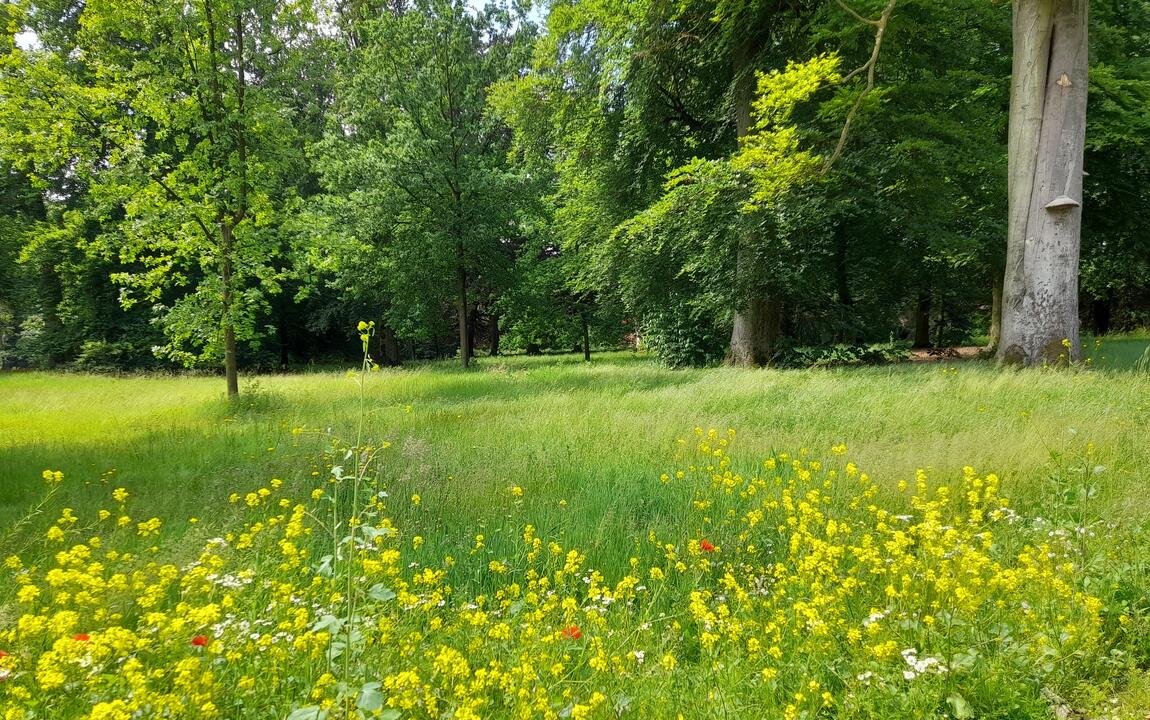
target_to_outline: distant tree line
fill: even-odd
[[[902,342],[921,347],[999,340],[1004,292],[1027,287],[1007,246],[1010,192],[1028,192],[1007,156],[1028,146],[1011,132],[1011,73],[1019,83],[1018,59],[1046,47],[1012,32],[1012,3],[981,0],[684,0],[557,0],[533,9],[517,1],[476,5],[454,0],[189,0],[17,0],[0,9],[0,367],[223,367],[234,394],[239,368],[269,369],[345,360],[358,351],[357,320],[376,320],[373,354],[380,363],[518,352],[579,351],[630,344],[649,348],[670,364],[763,364],[805,357],[800,348]],[[1085,62],[1057,86],[1087,98],[1084,159],[1057,171],[1086,177],[1063,188],[1082,238],[1071,293],[1086,327],[1100,334],[1150,325],[1150,57],[1150,5],[1122,0],[1094,0],[1089,11],[1089,91]],[[1016,10],[1044,18],[1086,17],[1085,0],[1025,0]]]

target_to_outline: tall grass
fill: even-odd
[[[1107,470],[1097,503],[1114,513],[1142,514],[1150,505],[1140,485],[1150,473],[1150,375],[1116,370],[1010,371],[979,362],[800,371],[717,369],[675,372],[621,352],[584,364],[567,357],[489,359],[467,372],[445,364],[372,373],[364,390],[366,439],[392,442],[395,450],[379,459],[395,488],[433,500],[418,511],[424,521],[441,527],[445,536],[472,533],[502,511],[506,486],[521,485],[536,514],[609,565],[635,530],[668,521],[667,500],[649,493],[649,479],[663,472],[677,441],[697,425],[738,428],[745,453],[765,457],[773,450],[848,444],[856,461],[889,487],[923,467],[951,473],[966,465],[1003,475],[1003,493],[1026,502],[1041,503],[1054,457],[1076,453],[1090,444]],[[110,486],[129,486],[143,511],[208,518],[227,509],[226,497],[238,479],[276,476],[298,485],[328,471],[318,459],[325,442],[294,428],[322,429],[354,445],[359,413],[359,387],[343,372],[257,377],[237,406],[226,403],[214,378],[118,377],[33,373],[0,375],[0,525],[16,518],[38,498],[41,469],[62,469],[75,482],[65,502],[81,507],[104,499]]]

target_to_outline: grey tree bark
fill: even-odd
[[[731,339],[726,361],[730,365],[746,367],[765,365],[770,361],[777,338],[779,310],[778,301],[754,281],[758,268],[751,267],[755,237],[739,237],[735,262],[736,284],[745,297],[734,313]],[[734,90],[734,107],[737,137],[741,139],[749,133],[752,121],[751,113],[756,81],[750,60],[754,52],[753,41],[749,39],[735,53],[737,78]]]
[[[743,236],[736,249],[735,268],[736,285],[745,298],[735,310],[730,345],[726,360],[729,365],[750,367],[769,363],[775,351],[783,319],[783,310],[780,298],[774,296],[760,283],[756,283],[758,268],[752,267],[754,238]],[[875,28],[875,38],[871,55],[866,63],[847,74],[846,79],[865,74],[866,85],[847,114],[836,146],[821,170],[825,176],[842,155],[853,121],[865,98],[875,88],[877,64],[885,32],[898,0],[889,0],[879,17],[874,19],[862,16],[843,0],[835,0],[839,6],[858,21]],[[747,136],[751,126],[751,112],[755,88],[755,78],[751,61],[762,38],[748,38],[734,53],[737,77],[734,89],[734,105],[737,137]]]
[[[992,287],[992,297],[988,343],[984,351],[988,355],[997,352],[1000,345],[1002,334],[1001,324],[1003,297],[1003,275],[1000,271],[995,277]]]
[[[1013,37],[1014,41],[1009,138],[1008,240],[998,357],[1001,361],[1029,365],[1074,361],[1080,358],[1078,291],[1083,163],[1087,97],[1088,61],[1088,0],[1014,0]]]

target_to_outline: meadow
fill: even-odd
[[[635,354],[483,359],[470,371],[442,363],[350,374],[341,370],[253,378],[234,404],[223,400],[219,378],[22,373],[0,375],[0,556],[8,557],[0,598],[0,718],[257,717],[786,717],[1045,717],[1054,710],[1083,709],[1092,717],[1143,718],[1150,706],[1149,600],[1150,374],[1133,367],[1147,342],[1132,338],[1104,343],[1087,369],[1014,371],[978,361],[804,370],[669,370]]]

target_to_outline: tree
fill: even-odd
[[[459,0],[422,0],[407,7],[384,8],[354,24],[355,47],[348,59],[331,134],[319,152],[328,192],[343,196],[361,227],[351,232],[381,256],[382,265],[388,269],[380,295],[404,299],[381,303],[387,305],[390,327],[408,324],[419,314],[416,324],[426,326],[442,304],[453,303],[463,367],[468,366],[473,351],[476,314],[480,301],[497,294],[509,271],[518,232],[515,212],[519,179],[507,166],[508,133],[487,112],[487,88],[516,68],[530,27],[494,5],[477,14]]]
[[[113,276],[124,289],[123,304],[150,302],[169,340],[162,353],[185,364],[223,358],[228,396],[238,395],[237,343],[259,336],[258,318],[283,278],[277,227],[294,193],[291,183],[306,174],[285,95],[290,89],[280,82],[276,70],[315,21],[306,2],[282,4],[266,0],[203,0],[191,3],[114,2],[95,0],[84,5],[75,32],[62,37],[58,45],[23,53],[6,67],[5,82],[15,98],[4,118],[10,140],[4,144],[21,168],[43,180],[75,176],[82,179],[103,230],[92,246],[98,253],[125,266]]]
[[[1079,360],[1081,356],[1078,308],[1078,288],[1084,144],[1086,129],[1088,54],[1088,0],[1016,0],[1013,20],[1014,38],[1009,140],[1008,238],[999,353],[1001,361],[1029,365]]]

